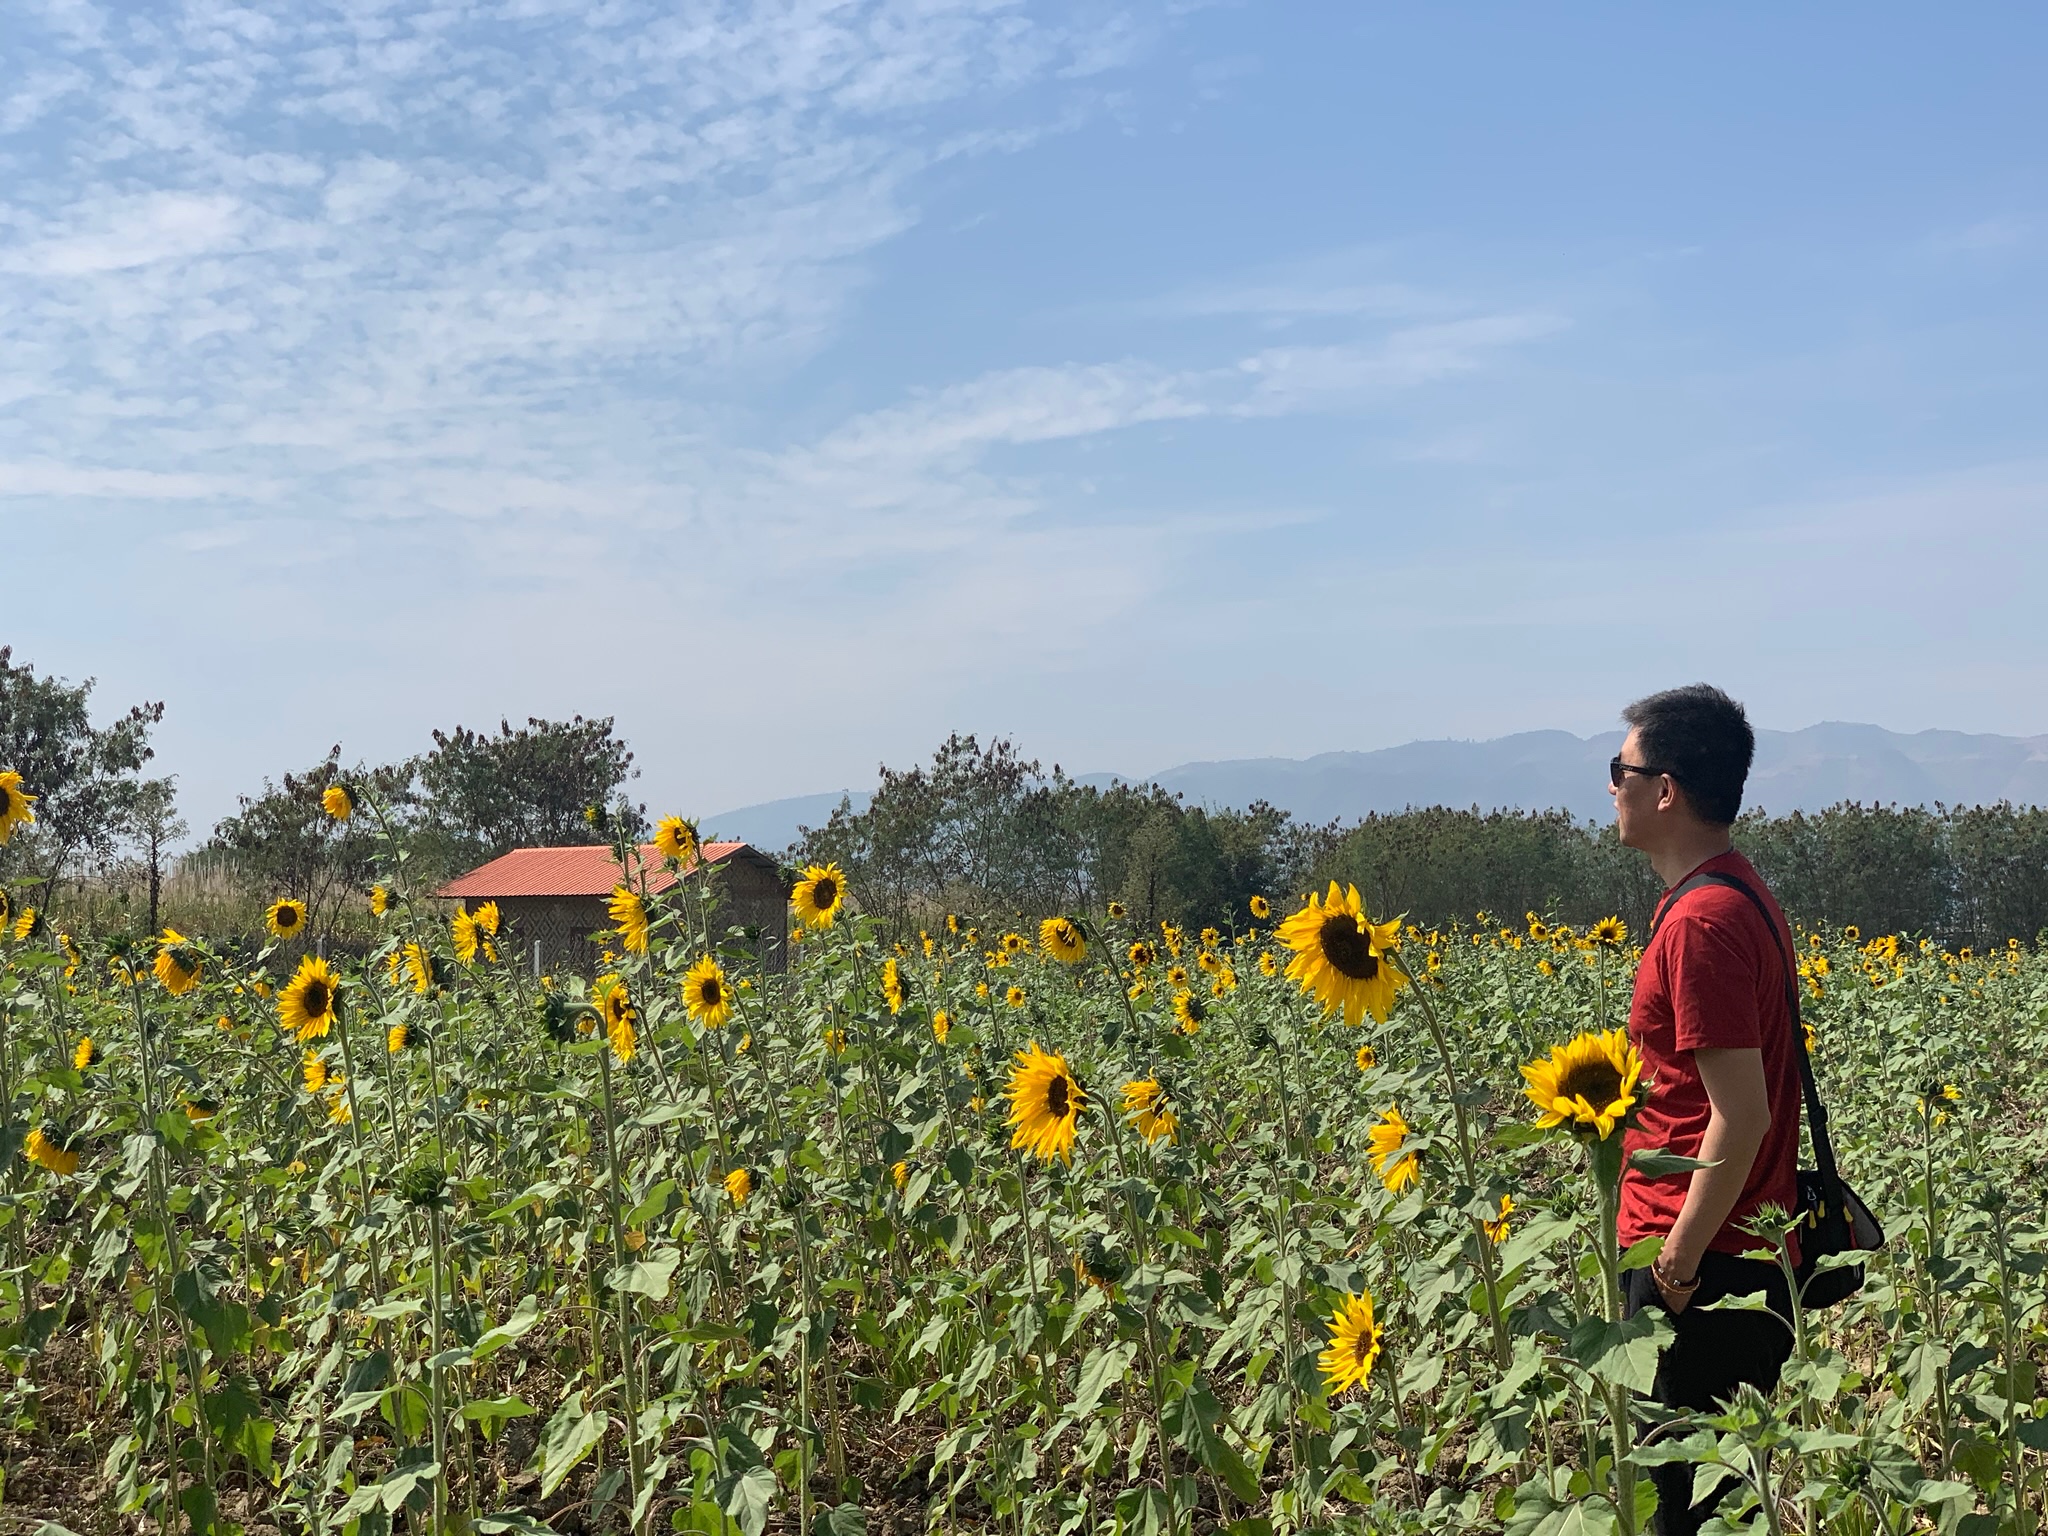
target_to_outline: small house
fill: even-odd
[[[496,902],[505,925],[507,956],[543,969],[587,972],[595,967],[600,951],[589,935],[612,926],[607,907],[615,887],[628,883],[652,896],[675,885],[680,877],[651,843],[640,848],[641,866],[629,882],[609,844],[515,849],[442,886],[435,894],[472,910],[486,901]],[[728,841],[703,844],[699,858],[720,901],[713,923],[745,929],[771,971],[784,968],[789,899],[777,861],[747,843]]]

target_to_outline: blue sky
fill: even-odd
[[[2047,729],[2048,424],[2043,12],[2025,7],[1599,8],[903,3],[485,3],[120,7],[16,4],[0,37],[0,638],[41,669],[99,678],[105,704],[165,698],[160,757],[199,826],[333,743],[373,761],[420,749],[435,725],[615,713],[654,809],[696,812],[849,784],[971,728],[1082,772],[1611,723],[1627,697],[1676,680],[1719,679],[1777,728],[1836,718],[2036,735]]]

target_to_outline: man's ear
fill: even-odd
[[[1678,810],[1682,805],[1681,790],[1675,779],[1668,774],[1660,775],[1660,790],[1657,807],[1660,812]]]

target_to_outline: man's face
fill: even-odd
[[[1614,801],[1619,841],[1625,846],[1640,848],[1645,845],[1640,840],[1654,825],[1665,780],[1660,776],[1636,773],[1624,773],[1619,787],[1610,783],[1609,792]],[[1618,753],[1624,764],[1647,766],[1636,729],[1630,729]]]

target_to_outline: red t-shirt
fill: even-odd
[[[1783,951],[1743,892],[1714,884],[1692,890],[1672,904],[1642,957],[1633,993],[1628,1032],[1645,1062],[1644,1080],[1653,1085],[1636,1126],[1626,1132],[1626,1150],[1661,1146],[1681,1155],[1697,1157],[1710,1117],[1709,1099],[1691,1053],[1701,1048],[1760,1049],[1771,1119],[1740,1199],[1708,1248],[1737,1254],[1769,1245],[1741,1231],[1739,1225],[1759,1203],[1770,1202],[1796,1213],[1801,1087],[1785,984],[1785,954],[1792,952],[1790,929],[1763,880],[1741,854],[1731,851],[1702,863],[1693,873],[1723,872],[1740,879],[1763,898],[1785,943]],[[1650,1179],[1630,1167],[1623,1172],[1618,1232],[1623,1247],[1646,1236],[1668,1234],[1681,1210],[1693,1175],[1687,1172]]]

